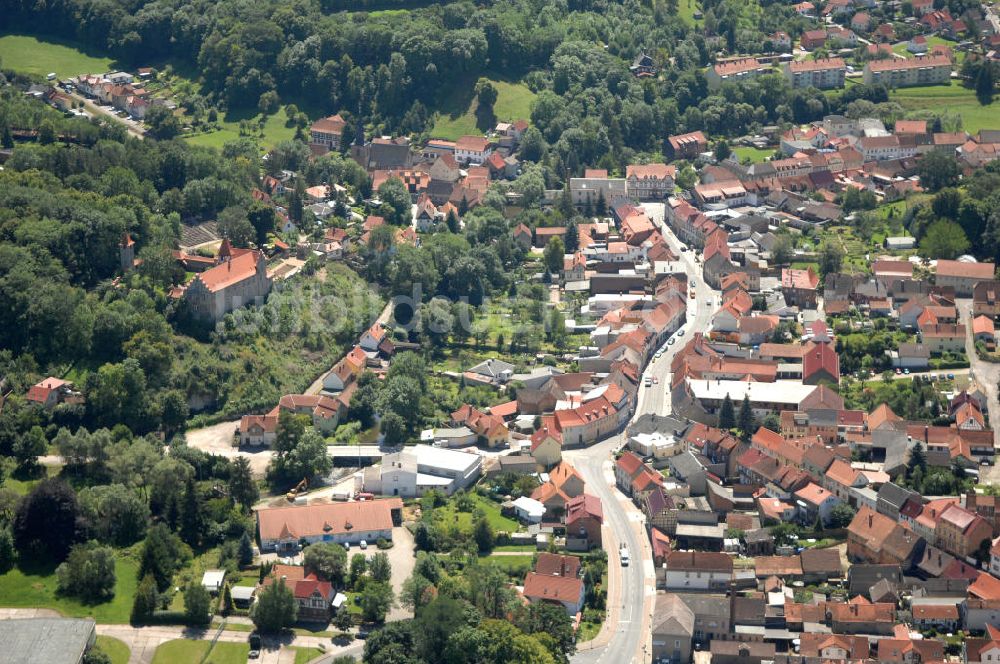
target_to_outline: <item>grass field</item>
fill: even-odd
[[[492,501],[475,494],[468,494],[474,504],[473,511],[465,512],[458,512],[454,499],[447,504],[434,510],[435,520],[442,524],[455,525],[459,529],[465,531],[471,531],[473,522],[473,513],[476,507],[482,508],[491,527],[495,530],[499,531],[516,532],[520,526],[516,521],[502,515],[498,504]]]
[[[906,111],[925,111],[937,113],[947,112],[961,117],[964,129],[972,134],[982,129],[1000,129],[1000,101],[995,101],[987,106],[981,105],[977,99],[974,90],[963,87],[959,81],[953,79],[949,85],[941,85],[922,87],[902,88],[890,93],[890,99],[900,104]]]
[[[700,21],[694,18],[694,13],[696,10],[700,10],[700,4],[695,0],[679,0],[678,5],[678,17],[690,26],[696,26],[700,24]]]
[[[295,653],[295,657],[294,664],[305,664],[311,660],[322,655],[323,651],[317,648],[292,647],[292,649]]]
[[[113,69],[113,59],[99,55],[86,53],[70,42],[49,38],[41,39],[26,35],[5,35],[0,38],[0,63],[4,67],[20,72],[44,76],[53,71],[61,78],[90,73],[102,73]]]
[[[130,648],[122,641],[115,638],[103,635],[98,635],[96,639],[96,647],[109,656],[112,664],[127,664],[130,656]]]
[[[138,565],[135,561],[119,556],[116,562],[116,577],[115,596],[111,601],[94,605],[87,605],[74,598],[57,595],[57,580],[52,567],[39,570],[23,570],[17,568],[0,576],[0,607],[27,608],[47,608],[56,610],[68,617],[93,617],[98,623],[117,624],[128,623],[137,585],[136,577]]]
[[[948,40],[936,35],[929,35],[927,38],[928,49],[933,48],[934,46],[943,45],[954,49],[956,42]],[[915,57],[914,54],[907,50],[908,41],[904,41],[893,45],[892,49],[894,53],[908,58]],[[956,58],[960,58],[965,54],[961,52],[955,52]]]
[[[526,554],[524,555],[515,555],[491,556],[480,558],[480,563],[493,565],[501,569],[509,575],[513,577],[521,577],[532,569],[533,554]]]
[[[771,149],[760,149],[753,147],[745,146],[733,147],[733,151],[742,163],[747,158],[753,163],[758,163],[764,161],[774,155],[775,150]]]
[[[249,650],[249,645],[245,643],[239,643],[217,642],[214,646],[208,641],[180,639],[165,642],[156,649],[153,659],[151,664],[243,664],[247,661]]]
[[[219,121],[220,129],[215,131],[184,136],[185,140],[193,144],[221,149],[226,142],[240,139],[240,121],[246,119],[252,120],[255,128],[258,116],[245,113],[230,112]],[[281,141],[290,140],[295,136],[295,128],[285,126],[286,117],[282,110],[277,113],[266,118],[264,129],[263,138],[252,132],[251,137],[257,138],[265,149],[271,148]]]
[[[475,80],[467,83],[460,82],[455,85],[455,91],[444,100],[431,134],[434,137],[449,140],[455,140],[464,135],[480,135],[491,128],[477,118],[478,105],[474,92]],[[495,120],[506,120],[529,119],[535,94],[522,84],[499,80],[491,80],[499,93],[494,108]]]

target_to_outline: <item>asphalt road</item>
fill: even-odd
[[[608,552],[609,566],[608,620],[612,621],[613,635],[605,646],[577,652],[572,659],[573,664],[609,664],[646,663],[650,661],[652,612],[655,604],[655,572],[650,545],[641,511],[614,487],[613,454],[627,442],[623,433],[593,446],[580,450],[566,451],[564,455],[582,474],[588,491],[601,499],[605,517],[604,549]],[[641,386],[634,419],[646,413],[669,414],[671,410],[668,392],[670,364],[675,354],[694,333],[707,331],[712,314],[720,303],[720,293],[709,288],[701,277],[701,266],[695,262],[693,251],[680,252],[677,238],[662,222],[662,206],[647,206],[647,211],[661,229],[670,246],[684,264],[690,285],[694,286],[697,298],[688,300],[688,319],[683,328],[684,336],[677,337],[674,344],[666,346],[661,358],[650,363],[644,376],[656,376],[657,383],[649,387]],[[628,567],[621,567],[618,551],[623,542],[628,549],[632,561]]]

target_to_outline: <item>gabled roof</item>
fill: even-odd
[[[583,592],[583,581],[575,577],[555,576],[529,572],[525,579],[523,595],[529,599],[575,603],[579,601]]]

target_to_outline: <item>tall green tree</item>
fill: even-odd
[[[80,533],[80,510],[75,492],[64,480],[52,478],[44,480],[33,488],[19,503],[13,520],[13,532],[17,548],[23,559],[47,559],[59,562],[65,559]]]
[[[378,582],[389,582],[391,578],[391,567],[388,556],[385,552],[380,551],[373,556],[369,562],[369,570],[373,579]]]
[[[547,271],[553,275],[557,275],[561,274],[563,267],[564,253],[565,255],[564,244],[561,238],[557,236],[550,239],[544,250],[544,260]]]
[[[378,187],[377,194],[383,205],[382,210],[386,220],[391,224],[398,226],[408,225],[412,217],[411,197],[404,183],[397,177],[390,177]]]
[[[254,555],[252,541],[248,532],[244,532],[240,539],[238,551],[238,562],[241,567],[246,567],[252,565]]]
[[[186,483],[181,511],[180,534],[183,540],[188,544],[194,547],[199,546],[204,528],[204,518],[202,500],[193,477],[189,477]]]
[[[992,62],[988,60],[984,60],[979,68],[979,72],[976,78],[975,87],[977,98],[982,105],[988,105],[992,103],[995,89],[995,74]]]
[[[110,600],[115,594],[116,575],[114,551],[110,548],[91,543],[75,545],[64,562],[56,569],[59,592],[79,597],[89,602],[100,602]]]
[[[372,581],[366,584],[360,596],[360,604],[363,616],[365,620],[379,623],[384,622],[387,614],[394,604],[394,599],[392,587],[388,583]]]
[[[140,582],[133,603],[130,620],[134,624],[141,624],[149,620],[153,615],[157,607],[158,601],[158,594],[155,580],[151,574],[145,574]]]
[[[211,600],[209,593],[201,584],[198,580],[192,580],[187,586],[184,592],[184,606],[185,618],[190,625],[206,625],[210,622],[211,618],[210,608]]]
[[[259,498],[259,489],[253,477],[249,460],[243,456],[238,456],[231,461],[229,468],[229,478],[228,483],[229,493],[233,501],[248,511]]]
[[[257,628],[264,632],[277,632],[292,626],[297,618],[298,606],[292,591],[285,583],[284,579],[279,578],[259,592],[257,600],[251,609],[251,618]]]
[[[736,425],[735,412],[731,397],[726,393],[719,412],[719,428],[724,430],[733,429]]]
[[[316,574],[319,578],[329,581],[339,588],[343,586],[347,561],[347,555],[343,547],[337,544],[319,542],[309,545],[303,552],[303,564],[306,569]]]
[[[737,420],[737,425],[741,432],[744,439],[749,439],[755,431],[756,426],[754,414],[749,401],[748,395],[745,395],[740,408]]]
[[[931,259],[953,259],[966,251],[970,245],[969,241],[960,225],[952,221],[944,219],[940,219],[933,222],[927,229],[919,244],[921,254]]]

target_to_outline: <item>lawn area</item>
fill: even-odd
[[[526,573],[532,569],[533,555],[528,554],[524,555],[503,555],[499,556],[495,555],[479,558],[480,563],[494,565],[513,577],[523,577]]]
[[[84,52],[71,42],[46,37],[42,39],[26,35],[5,35],[0,38],[0,57],[3,67],[24,73],[45,76],[52,71],[62,78],[91,73],[104,73],[113,69],[113,59]]]
[[[137,584],[138,563],[119,554],[116,563],[116,577],[115,596],[111,601],[94,605],[87,605],[75,598],[56,595],[57,581],[53,567],[36,570],[30,568],[26,571],[17,568],[0,576],[0,606],[18,608],[48,608],[56,610],[68,617],[93,617],[98,623],[115,624],[128,624]]]
[[[464,135],[482,135],[491,126],[477,126],[478,121],[477,114],[478,104],[474,94],[475,80],[467,82],[457,82],[454,91],[443,102],[431,134],[435,138],[455,140]],[[498,92],[497,100],[494,106],[494,119],[511,121],[530,117],[532,103],[536,95],[523,84],[500,80],[491,79]]]
[[[101,635],[96,636],[96,647],[109,656],[112,664],[127,664],[130,656],[130,649],[123,641],[109,636]]]
[[[483,510],[491,527],[496,531],[517,532],[520,527],[518,522],[502,515],[499,504],[476,494],[467,494],[473,504],[472,510],[465,512],[458,511],[455,499],[451,499],[447,504],[434,510],[434,519],[443,525],[455,525],[458,529],[471,532],[473,521],[473,513],[477,507]]]
[[[178,639],[165,642],[156,649],[153,659],[151,664],[244,664],[247,660],[250,646],[246,643],[238,643],[218,642],[212,647],[211,641]]]
[[[535,551],[537,547],[534,545],[503,545],[501,546],[497,546],[492,550],[495,552],[522,553],[531,553]]]
[[[577,642],[580,643],[586,642],[596,638],[600,631],[602,623],[597,623],[582,621],[577,634]]]
[[[678,17],[690,26],[699,26],[699,21],[694,18],[694,13],[696,10],[700,10],[700,3],[696,0],[679,0],[678,5]]]
[[[324,654],[324,651],[317,648],[294,647],[293,645],[292,649],[295,653],[295,657],[294,664],[305,664],[315,658]]]
[[[747,158],[753,163],[758,163],[764,161],[774,155],[775,150],[771,149],[760,149],[748,146],[733,147],[733,151],[742,163]]]
[[[192,144],[221,149],[226,142],[240,139],[240,120],[251,120],[255,129],[258,115],[252,115],[247,112],[230,112],[219,120],[220,130],[189,135],[185,135],[184,139]],[[294,139],[295,131],[294,127],[285,127],[286,117],[282,110],[278,113],[268,116],[265,121],[263,138],[255,134],[251,136],[257,138],[265,149],[271,148],[279,142]]]
[[[963,87],[959,81],[953,79],[948,85],[902,88],[890,93],[890,99],[900,104],[907,111],[924,111],[936,113],[951,113],[962,118],[964,130],[974,134],[981,129],[1000,129],[1000,101],[996,101],[986,106],[981,105],[977,99],[974,90]]]
[[[44,478],[40,477],[32,479],[17,479],[13,477],[7,477],[0,485],[0,487],[9,489],[20,495],[25,495],[37,484]],[[61,466],[45,466],[46,474],[50,477],[57,476],[61,470]]]
[[[948,40],[936,35],[926,36],[929,49],[939,45],[943,45],[954,49],[956,42]],[[903,41],[892,46],[892,51],[896,54],[908,58],[916,57],[907,50],[908,41]],[[956,51],[955,55],[960,64],[964,52]]]

